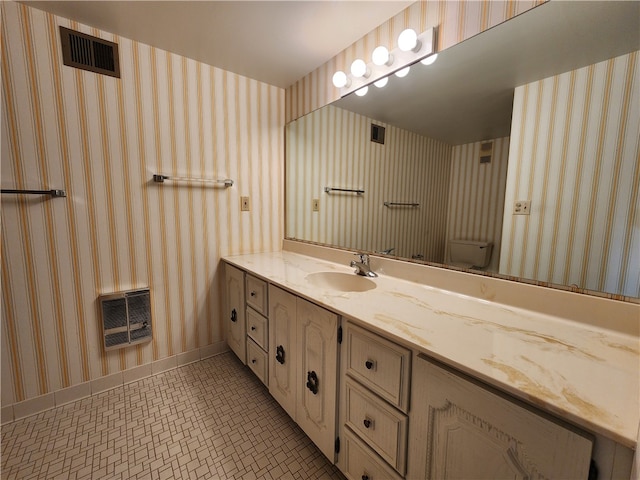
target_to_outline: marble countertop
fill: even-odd
[[[481,380],[560,417],[631,448],[636,447],[640,414],[640,358],[638,337],[619,332],[455,293],[385,275],[370,279],[376,284],[376,288],[365,292],[341,292],[312,285],[305,277],[314,272],[337,272],[352,273],[354,268],[287,251],[231,256],[224,260],[346,317],[354,319],[371,328]]]

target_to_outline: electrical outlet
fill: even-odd
[[[515,201],[513,213],[515,215],[529,215],[530,213],[531,201],[529,200],[523,201],[525,200]]]
[[[241,211],[249,211],[250,209],[250,199],[248,196],[244,196],[242,197],[241,198]]]
[[[319,199],[313,199],[312,202],[312,211],[317,212],[319,211]]]

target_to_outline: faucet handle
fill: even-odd
[[[355,253],[354,255],[358,257],[359,257],[359,261],[364,265],[368,265],[369,263],[369,255],[365,253]]]

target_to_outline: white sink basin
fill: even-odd
[[[313,285],[317,287],[345,292],[363,292],[376,288],[376,283],[369,279],[355,274],[338,272],[318,272],[306,275],[306,280]]]

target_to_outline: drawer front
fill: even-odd
[[[262,382],[264,384],[268,386],[268,372],[267,368],[268,362],[267,354],[254,342],[248,338],[247,341],[247,364],[250,368]]]
[[[344,432],[345,443],[344,447],[345,459],[344,475],[350,480],[401,480],[400,476],[380,459],[355,435],[345,427]]]
[[[346,366],[346,372],[351,376],[389,402],[406,412],[408,408],[408,389],[409,383],[411,354],[409,350],[348,322],[346,330],[347,351]]]
[[[256,312],[251,308],[247,308],[246,313],[247,326],[246,330],[248,336],[252,338],[263,350],[268,351],[268,319]]]
[[[267,290],[267,282],[247,274],[246,277],[246,303],[256,311],[264,315],[268,315],[268,305],[267,301],[268,297]]]
[[[345,424],[361,437],[365,442],[402,475],[404,475],[406,468],[407,429],[408,421],[407,416],[390,406],[384,401],[380,399],[352,380],[347,379],[345,391],[346,399],[346,411]]]

